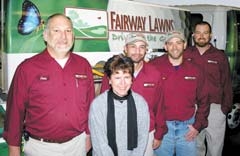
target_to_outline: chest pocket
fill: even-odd
[[[84,105],[87,105],[88,90],[89,90],[88,88],[90,87],[90,83],[88,82],[90,82],[87,75],[85,74],[75,74],[75,87],[76,85],[75,90],[77,91],[75,91],[77,103],[80,103]]]
[[[35,96],[33,95],[40,96],[38,95],[46,96],[51,95],[52,89],[54,86],[54,84],[49,75],[40,75],[36,76],[36,77],[32,83],[32,85],[29,91],[30,93],[30,95]]]
[[[221,70],[220,72],[219,66],[219,62],[214,60],[209,60],[211,59],[207,60],[206,68],[205,69],[208,75],[208,79],[211,83],[212,84],[220,84],[221,77],[220,76]]]

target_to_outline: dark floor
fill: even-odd
[[[232,130],[227,128],[226,131],[225,140],[224,149],[223,147],[223,152],[222,156],[239,156],[240,154],[240,127],[239,125],[236,129]],[[233,154],[234,153],[236,154]]]
[[[240,125],[239,125],[235,128],[234,129],[230,129],[228,125],[226,123],[226,131],[225,138],[225,142],[223,150],[223,152],[222,156],[240,156]],[[235,104],[240,102],[240,90],[236,90],[234,94],[233,103],[235,103]],[[239,120],[240,116],[239,112],[238,111],[234,113],[236,118],[234,121],[235,121]],[[232,154],[234,153],[239,153],[237,154]]]

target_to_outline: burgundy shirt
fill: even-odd
[[[165,55],[158,57],[151,61],[152,64],[156,65],[156,66],[162,74],[161,80],[163,80],[164,104],[165,118],[169,121],[175,120],[182,121],[188,120],[194,116],[195,110],[195,104],[197,104],[198,108],[196,112],[195,119],[195,123],[194,121],[193,127],[199,131],[206,127],[208,123],[207,119],[209,112],[208,94],[206,90],[206,84],[202,69],[190,61],[185,61],[176,69],[170,62],[166,53]]]
[[[145,62],[142,69],[140,71],[137,76],[133,79],[132,90],[141,95],[144,97],[148,104],[149,109],[150,113],[150,131],[154,130],[155,129],[154,137],[157,139],[162,139],[164,134],[167,132],[167,128],[164,117],[163,108],[162,109],[163,103],[162,88],[162,84],[159,71],[153,66],[148,63]],[[102,82],[101,92],[106,91],[104,90],[109,89],[109,85],[107,76],[105,75]]]
[[[78,55],[71,53],[69,58],[64,68],[61,67],[49,54],[47,50],[32,57],[22,62],[17,68],[10,87],[8,95],[7,104],[6,116],[4,128],[4,137],[9,145],[18,146],[20,145],[23,127],[33,135],[46,139],[59,140],[63,140],[74,137],[85,131],[89,134],[88,123],[88,118],[89,106],[95,95],[94,88],[93,78],[90,65],[86,59]]]
[[[184,57],[188,59],[190,59],[203,68],[205,72],[205,76],[208,81],[208,83],[209,99],[210,103],[214,103],[221,104],[221,108],[223,113],[226,114],[231,110],[232,104],[232,85],[231,81],[230,68],[228,60],[224,52],[217,49],[211,45],[211,47],[202,55],[200,55],[200,53],[196,47],[189,47],[185,52]]]

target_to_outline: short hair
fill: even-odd
[[[104,66],[104,71],[106,75],[110,78],[112,74],[117,72],[117,71],[121,70],[125,73],[130,73],[133,78],[134,70],[134,64],[131,58],[126,56],[122,54],[118,54],[120,55],[115,55],[107,60],[107,61]]]
[[[212,28],[210,24],[208,22],[204,21],[199,21],[201,22],[197,22],[194,27],[194,32],[195,30],[197,25],[208,25],[210,33],[212,33]]]
[[[56,13],[51,15],[47,18],[46,22],[46,26],[45,29],[47,29],[49,25],[49,23],[51,20],[52,19],[55,17],[60,16],[64,17],[69,20],[73,28],[73,24],[71,18],[65,15],[65,14],[60,13]]]

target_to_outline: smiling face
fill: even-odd
[[[182,39],[174,37],[174,38],[169,39],[165,44],[165,49],[168,53],[169,59],[173,61],[181,60],[182,58],[183,53],[185,48],[186,48],[186,41],[185,43]]]
[[[123,55],[124,54],[119,54],[121,55],[115,55],[112,57],[108,59],[104,66],[104,71],[108,78],[109,79],[109,83],[114,93],[119,96],[122,97],[128,94],[129,89],[131,88],[134,70],[134,67],[133,62],[131,58]]]
[[[122,97],[126,95],[127,95],[128,91],[131,87],[132,83],[132,76],[129,71],[125,70],[118,70],[114,72],[110,77],[109,82],[111,86],[114,93],[119,96]]]
[[[145,55],[147,50],[147,46],[145,42],[141,41],[136,41],[136,42],[129,44],[128,43],[125,47],[124,45],[124,50],[127,56],[131,58],[132,59],[134,63],[138,63],[144,60]]]
[[[47,27],[44,32],[43,34],[44,40],[45,40],[47,44],[47,48],[51,56],[55,58],[63,57],[67,55],[72,47],[74,42],[74,37],[72,23],[68,18],[62,15],[58,15],[53,17],[48,21]]]
[[[201,47],[206,47],[210,42],[212,36],[211,31],[208,25],[206,24],[200,24],[202,25],[198,24],[200,25],[196,25],[195,30],[193,35],[193,39],[196,46]]]

